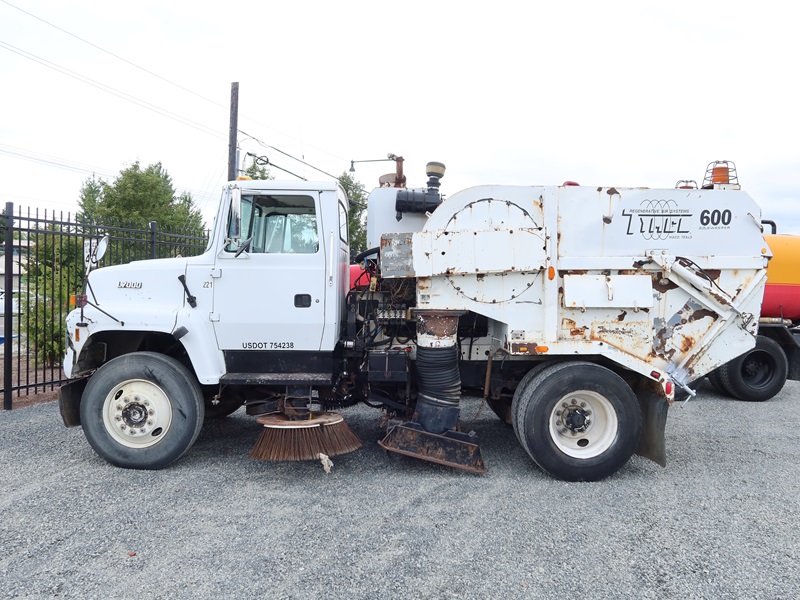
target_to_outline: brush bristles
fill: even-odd
[[[361,442],[344,421],[336,423],[311,427],[264,427],[256,443],[250,453],[251,457],[259,460],[286,461],[318,460],[321,452],[331,457],[354,451],[361,447]]]

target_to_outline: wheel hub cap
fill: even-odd
[[[150,381],[142,380],[128,380],[118,385],[108,394],[104,406],[104,421],[107,431],[116,441],[125,446],[135,448],[142,448],[158,443],[170,427],[172,419],[172,409],[170,401],[162,389]]]

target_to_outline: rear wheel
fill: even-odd
[[[718,368],[707,375],[707,379],[715,390],[720,393],[730,395],[730,393],[725,387],[722,381]]]
[[[642,417],[637,398],[625,381],[613,372],[599,365],[583,362],[566,362],[549,366],[538,372],[519,393],[513,413],[515,429],[522,445],[531,457],[541,468],[555,477],[570,481],[596,481],[609,476],[621,468],[632,456],[638,444],[642,429]]]
[[[88,441],[95,451],[110,463],[124,468],[159,469],[180,458],[195,441],[202,425],[204,416],[203,399],[199,384],[184,366],[174,359],[157,353],[138,352],[116,358],[102,366],[89,380],[81,400],[81,423]]]
[[[718,369],[719,379],[727,391],[737,399],[756,402],[765,401],[775,396],[783,387],[786,381],[788,372],[788,361],[786,355],[780,345],[770,338],[759,335],[756,340],[756,347],[745,354],[724,365]]]

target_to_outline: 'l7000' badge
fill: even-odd
[[[135,289],[142,289],[142,283],[137,281],[119,281],[118,284],[118,288]]]

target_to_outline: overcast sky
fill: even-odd
[[[476,184],[559,184],[569,179],[585,185],[673,187],[678,179],[702,179],[708,161],[734,160],[743,186],[761,205],[764,218],[777,220],[780,232],[800,233],[800,94],[796,71],[800,44],[789,2],[726,1],[483,2],[271,1],[140,0],[122,4],[96,0],[0,0],[0,203],[74,212],[81,184],[92,175],[109,180],[132,162],[164,164],[179,191],[189,190],[209,223],[227,174],[231,82],[239,82],[239,122],[241,151],[267,156],[275,165],[313,180],[326,176],[287,157],[286,153],[336,176],[347,170],[351,161],[403,155],[410,186],[424,185],[424,164],[432,159],[448,165],[442,188],[447,195]],[[356,177],[370,190],[392,163],[357,163]],[[292,177],[273,167],[275,178]]]

